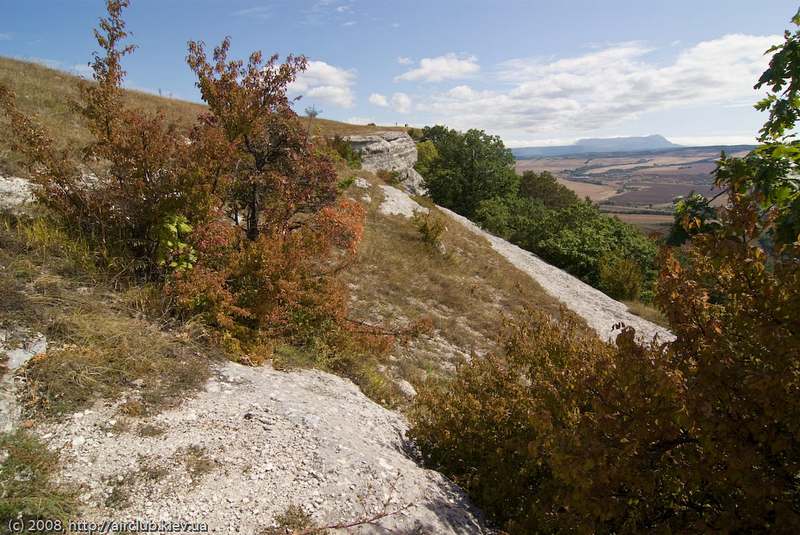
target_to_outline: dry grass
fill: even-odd
[[[34,114],[51,135],[64,146],[80,146],[90,141],[90,135],[71,106],[79,97],[79,77],[34,63],[4,57],[0,57],[0,84],[5,84],[16,93],[19,107],[23,112]],[[204,104],[163,97],[133,90],[125,90],[129,105],[151,113],[161,110],[169,121],[188,129],[195,121],[198,115],[205,112],[206,108]],[[318,118],[312,122],[313,134],[326,136],[368,133],[383,130],[406,130],[401,127],[379,127],[356,125]],[[0,172],[16,175],[24,175],[18,160],[10,151],[10,140],[5,136],[0,136]],[[5,128],[4,118],[0,117],[0,128]]]
[[[658,325],[669,329],[670,327],[666,317],[661,311],[653,306],[637,301],[624,301],[623,303],[627,306],[629,312]]]
[[[36,519],[67,522],[77,509],[77,489],[70,489],[56,483],[54,476],[58,467],[58,456],[31,434],[21,430],[10,434],[0,434],[0,497],[0,532],[5,533],[10,521],[17,519],[31,520]]]
[[[353,311],[360,319],[370,322],[403,322],[428,316],[433,322],[434,336],[413,341],[409,346],[397,348],[390,373],[414,384],[431,375],[448,375],[456,364],[471,354],[483,354],[496,348],[496,336],[503,316],[521,312],[525,305],[537,307],[557,316],[561,305],[529,277],[518,270],[493,250],[487,241],[473,234],[454,221],[445,218],[446,230],[439,236],[445,253],[425,243],[412,220],[401,216],[386,216],[377,211],[383,197],[380,188],[372,186],[364,239],[361,245],[358,264],[347,274],[353,297]],[[349,192],[356,197],[363,195],[363,191],[353,187]],[[377,178],[362,172],[363,176],[377,184]],[[419,197],[418,202],[430,203]]]
[[[360,125],[350,124],[318,117],[312,121],[311,131],[315,135],[326,137],[331,137],[335,135],[349,135],[368,134],[381,131],[406,131],[407,127],[397,126],[384,126]],[[304,122],[308,121],[308,117],[303,117]],[[298,112],[303,113],[298,108]]]
[[[173,405],[205,382],[209,372],[211,350],[193,339],[187,327],[161,325],[143,317],[140,311],[131,306],[126,294],[112,291],[93,268],[91,255],[82,243],[70,238],[45,218],[23,219],[4,216],[0,223],[0,316],[0,327],[22,326],[45,333],[48,339],[48,352],[33,358],[20,372],[26,380],[22,398],[31,415],[56,416],[85,408],[99,398],[113,400],[125,396],[140,407],[139,414],[152,413]]]
[[[620,213],[609,212],[606,214],[616,217],[620,220],[638,227],[642,232],[648,235],[656,234],[660,236],[666,234],[669,230],[673,222],[674,217],[670,215],[652,214]]]
[[[199,478],[213,471],[216,467],[215,462],[208,457],[206,449],[199,446],[193,445],[180,450],[178,454],[182,457],[182,460],[188,473],[195,479]]]
[[[558,178],[558,182],[563,185],[574,191],[577,196],[582,199],[588,197],[595,202],[599,202],[614,196],[617,194],[617,187],[614,185],[603,185],[581,182]]]

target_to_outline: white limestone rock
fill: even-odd
[[[414,216],[415,212],[427,213],[428,209],[418,204],[406,193],[391,186],[383,185],[381,186],[384,196],[383,201],[379,207],[379,211],[385,215],[398,215],[410,218]]]
[[[406,132],[387,131],[368,135],[353,135],[345,138],[361,156],[363,169],[374,172],[381,170],[398,172],[400,183],[404,190],[412,194],[419,195],[426,194],[423,185],[423,178],[414,168],[418,155],[415,142]]]
[[[30,182],[22,178],[14,177],[8,177],[0,176],[0,210],[11,210],[19,208],[32,200],[32,194]]]
[[[368,135],[352,135],[345,138],[352,146],[354,150],[360,153],[362,162],[362,168],[368,171],[386,170],[391,171],[401,171],[413,167],[417,160],[417,152],[416,145],[412,138],[404,132],[387,131]]]

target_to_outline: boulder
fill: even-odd
[[[345,138],[361,156],[362,168],[369,171],[385,170],[390,171],[401,171],[413,167],[417,160],[417,152],[416,145],[412,138],[404,132],[387,131],[368,135],[353,135]]]
[[[425,195],[427,191],[423,184],[424,179],[412,166],[400,172],[399,182],[409,194],[416,195]]]
[[[387,131],[366,135],[354,135],[344,137],[361,156],[362,168],[373,172],[382,170],[398,172],[400,184],[406,191],[412,194],[424,194],[425,190],[422,184],[423,178],[413,167],[417,161],[417,154],[416,143],[406,132]]]
[[[31,202],[33,197],[30,184],[26,179],[15,177],[8,177],[0,176],[0,210],[17,210],[27,203]]]

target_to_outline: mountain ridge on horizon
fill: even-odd
[[[659,133],[646,136],[627,136],[604,138],[583,138],[570,145],[517,147],[511,149],[513,154],[516,159],[596,153],[613,153],[636,152],[658,151],[674,149],[684,149],[693,148],[692,146],[675,144]]]

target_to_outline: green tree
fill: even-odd
[[[546,171],[539,173],[532,171],[525,171],[520,178],[520,196],[540,200],[547,208],[564,208],[580,201],[573,191],[559,183],[556,178],[550,172]]]
[[[496,197],[481,202],[474,216],[474,220],[480,224],[486,230],[528,250],[534,251],[540,241],[545,237],[552,227],[549,222],[554,216],[554,211],[546,208],[541,201],[512,195],[504,197]]]
[[[414,168],[424,177],[430,174],[430,169],[433,162],[439,158],[439,154],[433,142],[429,140],[417,142],[418,158]]]
[[[693,193],[686,197],[679,197],[675,200],[673,209],[674,221],[667,238],[667,244],[674,246],[680,245],[688,240],[691,236],[701,232],[707,232],[718,227],[717,214],[706,197],[697,193]]]
[[[655,279],[656,244],[632,226],[602,213],[590,203],[579,201],[560,209],[548,209],[541,200],[511,195],[504,197],[498,197],[481,202],[473,218],[486,229],[539,256],[548,262],[565,270],[598,288],[617,294],[619,278],[613,285],[608,277],[602,284],[601,269],[604,265],[602,258],[625,258],[627,267],[635,270],[627,284],[630,291],[622,292],[619,297],[628,297],[633,292],[634,280],[641,280],[642,298],[648,300],[652,298],[650,289]],[[617,269],[614,276],[622,276]],[[607,270],[605,275],[610,276],[611,272]]]
[[[451,383],[420,388],[410,430],[427,460],[465,486],[484,509],[510,533],[556,532],[575,533],[797,533],[800,527],[800,235],[790,230],[796,222],[793,201],[795,141],[785,134],[800,114],[800,101],[789,90],[761,106],[771,114],[762,132],[764,143],[745,158],[722,157],[716,171],[716,183],[730,193],[717,214],[718,223],[694,234],[680,261],[669,249],[664,252],[656,298],[676,338],[668,344],[639,344],[632,329],[624,329],[613,344],[606,344],[580,330],[568,313],[558,321],[533,312],[512,323],[502,354],[469,362]],[[767,79],[800,80],[798,33],[786,33],[786,44],[776,48]]]
[[[424,175],[425,185],[433,201],[466,217],[472,217],[480,202],[484,200],[515,193],[518,186],[518,178],[513,169],[514,159],[510,150],[506,148],[499,137],[490,135],[481,130],[473,129],[463,133],[442,126],[424,127],[423,134],[425,140],[432,142],[440,156],[433,160],[428,167],[428,176]]]

